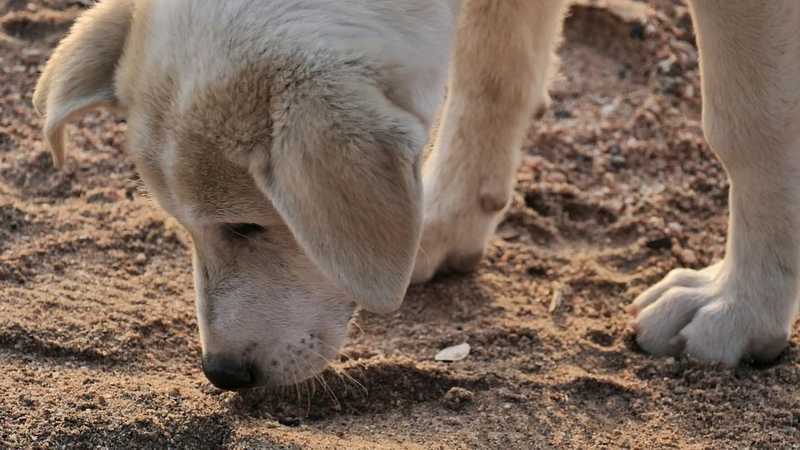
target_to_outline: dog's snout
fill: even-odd
[[[256,376],[252,368],[233,359],[225,357],[211,355],[203,358],[202,364],[204,373],[210,382],[219,389],[228,390],[238,390],[253,387],[256,383]]]

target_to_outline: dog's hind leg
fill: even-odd
[[[700,271],[678,269],[636,299],[630,309],[636,317],[637,342],[646,350],[656,354],[685,352],[701,360],[733,365],[744,359],[771,360],[786,346],[797,311],[800,268],[800,100],[800,3],[796,0],[696,0],[691,2],[700,50],[702,81],[704,131],[709,144],[724,164],[730,179],[730,219],[726,255],[720,263]]]
[[[520,146],[532,114],[546,107],[548,82],[555,68],[554,51],[560,36],[566,2],[562,0],[465,0],[460,18],[446,103],[433,152],[423,168],[424,204],[424,229],[413,277],[414,282],[427,281],[438,271],[469,271],[476,267],[490,238],[508,206],[520,157]]]

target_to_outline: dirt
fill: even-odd
[[[92,113],[70,130],[72,141],[65,170],[55,171],[41,140],[41,121],[32,111],[31,94],[42,64],[85,2],[0,0],[0,447],[77,448],[703,448],[797,448],[800,443],[800,357],[797,327],[790,346],[772,365],[731,369],[701,365],[685,358],[653,358],[636,349],[623,309],[636,295],[677,266],[702,267],[724,255],[728,190],[724,173],[701,137],[697,52],[685,5],[668,0],[641,2],[585,0],[573,8],[566,26],[562,76],[554,85],[552,110],[531,126],[512,207],[476,274],[441,277],[426,285],[411,288],[401,311],[386,317],[360,314],[339,362],[318,383],[275,391],[221,392],[210,386],[201,371],[187,236],[147,197],[124,150],[124,122],[106,113]],[[473,350],[465,360],[451,363],[433,361],[438,350],[467,341]]]

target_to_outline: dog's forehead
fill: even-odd
[[[271,209],[268,200],[258,188],[247,170],[234,164],[222,157],[220,149],[210,146],[197,146],[191,142],[176,142],[173,167],[166,169],[171,171],[171,186],[174,198],[196,218],[226,221],[245,221],[245,218],[262,216]]]
[[[186,222],[231,221],[266,221],[276,216],[270,202],[257,186],[246,166],[238,155],[269,151],[271,127],[269,108],[270,94],[262,76],[257,84],[258,72],[249,69],[221,81],[194,88],[188,93],[189,101],[182,105],[180,101],[172,102],[169,113],[162,124],[149,120],[147,134],[159,135],[159,139],[153,139],[148,149],[142,149],[145,156],[142,160],[145,177],[166,209]],[[149,116],[160,115],[156,109],[169,107],[162,105],[148,111]],[[175,90],[173,98],[182,96]]]
[[[164,208],[186,225],[204,225],[219,222],[256,222],[261,223],[273,221],[276,214],[269,200],[259,189],[248,172],[244,169],[216,156],[217,152],[212,147],[199,151],[186,152],[178,142],[171,142],[162,146],[161,151],[157,158],[145,159],[140,167],[141,174],[153,194]]]
[[[219,81],[197,88],[192,94],[189,108],[178,117],[180,121],[175,133],[174,159],[174,181],[178,196],[195,205],[204,214],[232,214],[238,216],[257,213],[268,207],[269,202],[259,189],[248,170],[247,159],[242,156],[261,152],[266,158],[270,150],[272,127],[270,110],[271,86],[261,70],[249,66]]]

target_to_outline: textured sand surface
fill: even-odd
[[[201,373],[187,238],[145,195],[124,149],[124,122],[105,113],[91,114],[70,130],[72,141],[64,172],[55,172],[40,138],[40,121],[31,108],[31,93],[41,66],[80,9],[80,2],[0,0],[0,448],[32,447],[189,448],[618,448],[786,448],[800,444],[800,357],[796,330],[790,347],[773,366],[730,369],[700,366],[683,358],[652,358],[636,350],[623,308],[646,287],[677,266],[702,267],[723,256],[728,192],[724,172],[703,141],[700,124],[697,56],[686,8],[669,0],[636,3],[587,1],[574,8],[566,26],[562,76],[553,89],[553,106],[542,120],[532,122],[513,206],[476,275],[441,278],[410,290],[402,310],[388,317],[361,314],[340,362],[324,376],[328,385],[302,386],[280,392],[223,393],[211,387]],[[432,359],[439,349],[466,341],[473,347],[467,360],[448,364]]]

